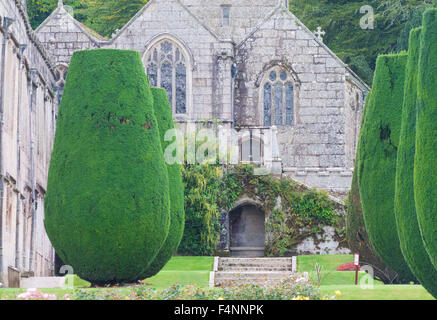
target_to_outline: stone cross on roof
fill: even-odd
[[[321,42],[323,42],[323,36],[327,33],[321,30],[323,29],[319,26],[317,29],[318,30],[314,32],[314,33]]]
[[[63,0],[58,0],[58,7],[62,7],[63,5]]]

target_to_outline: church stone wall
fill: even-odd
[[[50,155],[53,143],[57,110],[56,95],[52,84],[55,80],[54,69],[43,46],[37,39],[28,22],[26,13],[21,1],[0,1],[0,47],[5,42],[5,55],[0,54],[0,71],[4,76],[4,81],[0,87],[4,123],[1,128],[0,190],[1,194],[0,217],[0,281],[4,286],[8,286],[8,273],[18,271],[23,275],[32,273],[37,276],[50,276],[53,270],[54,252],[43,227],[44,211],[44,199]],[[4,22],[7,17],[15,20],[6,31]],[[2,65],[6,66],[2,71]]]
[[[276,14],[257,29],[247,40],[237,47],[236,55],[238,71],[235,93],[236,107],[236,120],[238,125],[263,125],[262,79],[267,76],[271,67],[277,65],[293,73],[295,90],[295,124],[291,126],[278,126],[278,141],[285,174],[290,176],[303,183],[336,192],[344,193],[349,190],[355,152],[354,147],[357,127],[355,123],[360,122],[361,117],[362,101],[359,106],[350,105],[350,96],[356,92],[362,97],[362,89],[355,85],[349,85],[346,81],[348,69],[289,12],[279,10]]]
[[[38,29],[37,33],[56,62],[67,65],[74,51],[97,47],[137,50],[144,57],[153,44],[166,37],[186,50],[189,62],[187,66],[187,114],[175,114],[175,119],[183,128],[185,123],[191,121],[200,122],[219,119],[228,128],[234,119],[236,126],[263,128],[262,82],[271,67],[280,66],[292,73],[295,96],[295,122],[293,126],[278,126],[278,141],[284,174],[288,175],[305,184],[344,194],[349,190],[363,103],[362,96],[367,87],[286,8],[286,2],[281,0],[258,1],[240,0],[229,1],[221,0],[210,3],[198,0],[152,0],[124,27],[107,40],[91,35],[91,31],[73,19],[61,5]],[[230,6],[230,26],[223,26],[223,6]],[[237,71],[235,80],[231,78],[234,67]]]
[[[188,112],[187,116],[176,115],[176,121],[187,120],[203,121],[218,118],[229,121],[231,117],[231,84],[230,79],[231,71],[231,62],[229,58],[232,54],[232,44],[228,42],[221,42],[195,17],[176,1],[156,0],[150,2],[136,18],[116,35],[106,46],[111,48],[137,50],[143,56],[152,43],[160,37],[167,37],[176,41],[184,47],[192,58],[190,62],[191,78],[187,77],[187,86],[192,93],[191,99],[188,103]]]

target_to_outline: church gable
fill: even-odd
[[[112,46],[118,48],[134,48],[143,54],[147,43],[154,37],[161,34],[171,34],[175,37],[186,43],[209,43],[218,41],[216,35],[212,32],[195,16],[182,5],[179,1],[165,0],[150,0],[131,20],[128,24],[115,34],[111,40]]]
[[[148,75],[152,84],[165,88],[170,99],[175,117],[177,121],[189,120],[208,119],[215,117],[214,106],[219,110],[224,110],[223,104],[226,103],[226,109],[230,114],[230,101],[213,101],[213,99],[221,99],[220,90],[227,86],[230,91],[230,63],[226,67],[224,79],[229,78],[229,83],[222,84],[214,94],[214,70],[216,67],[216,57],[224,52],[232,53],[232,44],[228,42],[222,42],[188,10],[179,1],[163,0],[152,0],[122,29],[112,38],[108,46],[117,49],[128,49],[140,51]],[[221,69],[215,72],[219,73]]]
[[[230,39],[235,43],[239,43],[259,25],[263,23],[276,9],[286,6],[286,0],[223,0],[211,1],[206,4],[204,0],[180,0],[184,5],[217,35],[222,39]]]
[[[73,54],[77,50],[96,48],[99,47],[99,41],[102,41],[104,38],[76,20],[69,14],[61,1],[60,0],[57,8],[35,31],[39,39],[43,43],[53,59],[56,65],[68,65]]]

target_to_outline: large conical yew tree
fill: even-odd
[[[184,189],[180,164],[173,162],[171,158],[166,160],[169,181],[170,201],[170,227],[168,236],[164,244],[156,258],[146,271],[143,278],[148,278],[157,274],[165,265],[176,252],[183,236],[185,220],[184,203]],[[161,144],[165,155],[166,148],[174,141],[166,141],[165,136],[168,131],[175,128],[172,115],[172,110],[165,89],[159,88],[151,88],[154,99],[154,109],[157,120],[161,138]],[[173,136],[171,133],[169,136]]]
[[[157,122],[153,108],[153,99],[139,53],[135,51],[105,50],[76,51],[72,58],[63,98],[60,106],[53,152],[50,166],[47,191],[45,224],[48,236],[62,261],[71,266],[80,277],[97,285],[138,281],[153,261],[167,237],[169,226],[169,190],[167,170],[164,161]]]
[[[395,209],[400,245],[403,255],[412,272],[423,286],[431,293],[437,297],[437,271],[432,264],[428,255],[424,247],[417,219],[414,195],[414,161],[416,140],[417,84],[418,69],[420,46],[420,38],[421,28],[412,29],[410,36],[407,67],[404,91],[404,96],[399,146],[397,154],[396,192],[395,195]]]
[[[424,245],[432,263],[437,269],[437,162],[436,158],[437,152],[437,9],[429,9],[424,14],[419,63],[418,82],[418,97],[416,149],[414,169],[414,185],[416,208],[419,225]]]
[[[358,151],[358,181],[365,224],[371,243],[382,261],[398,273],[402,281],[410,281],[414,278],[402,255],[397,230],[394,209],[395,184],[397,151],[399,143],[403,97],[403,93],[407,55],[385,55],[378,57],[371,96],[366,102],[363,124],[361,130]]]

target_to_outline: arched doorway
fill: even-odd
[[[264,257],[265,237],[265,214],[257,205],[251,204],[245,204],[238,207],[231,211],[229,216],[230,236],[230,250],[231,256],[238,257]]]

